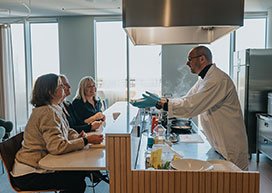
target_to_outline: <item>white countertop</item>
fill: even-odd
[[[41,159],[39,163],[40,167],[49,170],[56,170],[54,171],[61,170],[61,171],[68,170],[101,170],[106,169],[106,159],[105,144],[100,145],[90,145],[90,147],[87,147],[82,150],[65,154],[59,155],[53,155],[49,154],[42,159]],[[91,132],[92,134],[99,133],[105,134],[109,133],[114,134],[130,134],[131,130],[134,125],[131,123],[138,112],[138,108],[133,107],[133,106],[126,102],[117,102],[112,106],[105,111],[106,119],[104,126],[100,130],[96,132]],[[113,119],[113,113],[120,112],[120,114],[116,120]]]

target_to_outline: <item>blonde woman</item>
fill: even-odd
[[[72,104],[67,100],[66,99],[71,93],[71,87],[68,79],[65,75],[61,74],[60,77],[64,86],[64,94],[65,96],[61,104],[60,105],[62,108],[64,112],[69,123],[70,127],[74,129],[79,133],[82,131],[87,132],[94,131],[100,127],[100,126],[104,123],[100,121],[95,121],[90,124],[80,122],[78,117],[76,113]]]
[[[96,85],[94,79],[90,76],[84,76],[80,81],[77,92],[72,104],[77,115],[79,119],[82,123],[92,124],[95,121],[103,121],[105,120],[105,116],[101,111],[102,104],[100,100],[96,95]]]

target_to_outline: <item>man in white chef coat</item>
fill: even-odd
[[[198,74],[200,78],[184,97],[172,99],[161,98],[151,93],[143,94],[143,98],[131,103],[135,106],[142,108],[155,106],[168,111],[169,117],[177,116],[187,118],[193,117],[199,115],[204,132],[211,146],[227,160],[231,161],[243,170],[247,170],[248,164],[248,145],[246,132],[241,109],[236,90],[232,80],[229,76],[218,68],[212,62],[212,54],[208,47],[202,46],[198,46],[189,51],[187,64],[190,68],[192,73]]]

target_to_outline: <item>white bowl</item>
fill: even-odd
[[[198,160],[194,159],[179,159],[171,162],[171,167],[177,170],[186,171],[206,171],[211,170],[213,169],[213,165],[207,161]]]

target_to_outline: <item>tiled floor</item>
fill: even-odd
[[[262,155],[261,156],[259,164],[257,165],[256,161],[256,157],[254,154],[250,163],[249,170],[255,171],[259,171],[261,180],[260,184],[260,193],[271,193],[272,191],[272,161],[266,157]],[[9,183],[7,179],[6,173],[4,174],[0,174],[0,193],[12,193],[14,192],[11,188]],[[109,191],[109,185],[103,182],[101,182],[95,189],[95,193],[108,193]],[[88,193],[92,193],[92,189],[89,187],[87,187],[85,192]],[[90,184],[90,182],[87,178],[85,183]]]
[[[260,173],[260,181],[261,179],[260,186],[260,193],[271,193],[272,191],[272,162],[270,159],[263,155],[260,156],[260,161],[258,165],[256,162],[256,157],[254,154],[253,156],[249,166],[249,170],[255,171],[259,171]]]

